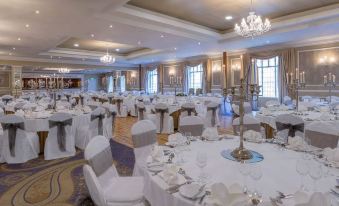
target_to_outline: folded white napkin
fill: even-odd
[[[263,142],[263,139],[262,134],[256,131],[252,130],[248,130],[244,132],[244,137],[247,141],[259,143]]]
[[[186,137],[185,137],[180,133],[177,133],[169,135],[168,139],[168,143],[171,145],[179,145],[183,144],[187,141]]]
[[[218,132],[216,127],[208,127],[210,128],[206,128],[203,132],[202,137],[203,137],[209,140],[218,140],[219,138]]]
[[[241,202],[246,201],[247,201],[247,196],[243,193],[240,185],[239,184],[235,184],[231,185],[228,189],[223,183],[216,183],[211,186],[211,195],[210,197],[206,199],[206,205],[221,206],[227,206],[234,205]]]
[[[300,204],[296,204],[296,206],[330,206],[331,204],[328,198],[325,194],[318,192],[316,192],[312,194],[309,201],[306,203]]]
[[[339,149],[338,147],[334,149],[329,148],[325,148],[323,151],[323,154],[328,161],[335,162],[339,164]]]
[[[178,166],[177,166],[173,164],[167,164],[164,168],[164,169],[159,175],[169,186],[179,184],[179,178],[178,173],[179,169]]]
[[[153,162],[161,162],[163,160],[164,154],[162,147],[155,145],[152,150],[151,155]]]

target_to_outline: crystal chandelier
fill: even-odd
[[[59,70],[59,73],[63,74],[70,73],[70,70],[67,68],[59,68],[58,72]]]
[[[251,37],[253,38],[255,36],[261,35],[271,29],[271,25],[270,21],[266,18],[264,23],[261,18],[261,17],[256,15],[254,11],[252,11],[252,8],[253,0],[251,0],[251,11],[249,12],[249,16],[248,16],[245,21],[245,18],[242,19],[240,26],[237,24],[236,24],[234,29],[237,34],[242,36],[245,37]]]
[[[103,56],[100,58],[100,61],[103,63],[107,64],[114,63],[115,62],[115,58],[111,55],[109,55],[108,50],[107,48],[107,53]]]

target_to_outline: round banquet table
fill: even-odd
[[[259,144],[246,142],[245,147],[260,153],[264,156],[264,160],[255,164],[260,165],[263,175],[261,179],[256,184],[258,189],[263,195],[264,205],[271,205],[269,201],[269,197],[277,197],[277,191],[281,191],[287,194],[295,193],[300,188],[301,182],[301,177],[296,171],[296,161],[302,158],[302,154],[291,150],[282,150],[277,145],[266,143]],[[239,144],[239,138],[236,139],[226,140],[212,142],[210,141],[204,142],[199,140],[191,143],[188,147],[190,151],[184,151],[182,154],[184,162],[181,166],[186,172],[187,175],[195,179],[199,176],[200,170],[196,165],[196,156],[198,151],[207,153],[208,158],[208,163],[204,170],[208,175],[208,180],[207,189],[211,184],[223,182],[228,187],[235,183],[243,185],[244,179],[237,168],[239,163],[223,158],[220,153],[225,149],[235,149]],[[145,196],[150,203],[155,206],[187,206],[198,205],[197,201],[193,201],[182,197],[179,193],[170,194],[165,190],[170,186],[158,175],[154,175],[145,168],[137,165],[137,169],[145,176]],[[335,185],[335,177],[334,176],[322,177],[317,183],[318,191],[325,192],[329,192]],[[313,190],[313,181],[308,175],[305,179],[305,185],[309,190]],[[295,203],[293,198],[283,200],[285,206],[294,205]],[[247,177],[247,186],[253,188],[254,182],[250,177]],[[329,168],[329,174],[339,174],[339,169]],[[312,159],[310,164],[317,163],[316,160]],[[163,148],[168,150],[168,147]]]

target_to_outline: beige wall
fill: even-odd
[[[21,93],[21,85],[22,67],[20,66],[14,66],[10,67],[4,67],[4,68],[0,70],[0,95],[8,94],[15,95],[20,95]],[[20,84],[18,87],[17,86],[16,88],[15,83],[18,79]]]

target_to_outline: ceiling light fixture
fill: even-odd
[[[110,25],[109,28],[113,28],[113,25]]]
[[[165,36],[161,34],[161,36],[159,37],[164,38]]]
[[[198,42],[198,45],[201,45],[201,42]]]
[[[139,44],[137,45],[141,45],[141,41],[136,42]]]
[[[233,19],[233,17],[231,16],[226,16],[225,19],[228,20],[228,21]]]
[[[31,26],[28,24],[26,24],[25,27],[28,28]]]
[[[40,14],[40,12],[41,11],[37,10],[36,9],[35,14]]]
[[[16,50],[16,48],[14,47],[11,49]]]
[[[66,68],[59,68],[58,71],[59,73],[64,74],[70,73],[70,69]]]
[[[111,55],[109,55],[108,50],[107,48],[107,52],[104,56],[103,55],[100,59],[101,62],[106,64],[110,64],[115,62],[115,58]]]
[[[251,37],[253,38],[255,36],[261,35],[271,29],[271,25],[270,21],[266,18],[264,23],[261,18],[261,17],[256,15],[252,8],[253,4],[253,0],[251,0],[251,11],[249,12],[249,16],[245,19],[244,17],[242,20],[240,26],[237,24],[235,24],[235,28],[234,29],[237,34],[244,37]]]
[[[177,50],[176,46],[174,49],[175,50]]]
[[[74,47],[79,47],[79,44],[78,43],[74,43]]]
[[[114,50],[118,51],[116,52],[119,52],[121,50],[118,48]]]
[[[91,34],[91,36],[93,39],[95,35],[93,34]]]
[[[20,37],[16,40],[21,41],[21,38]]]

